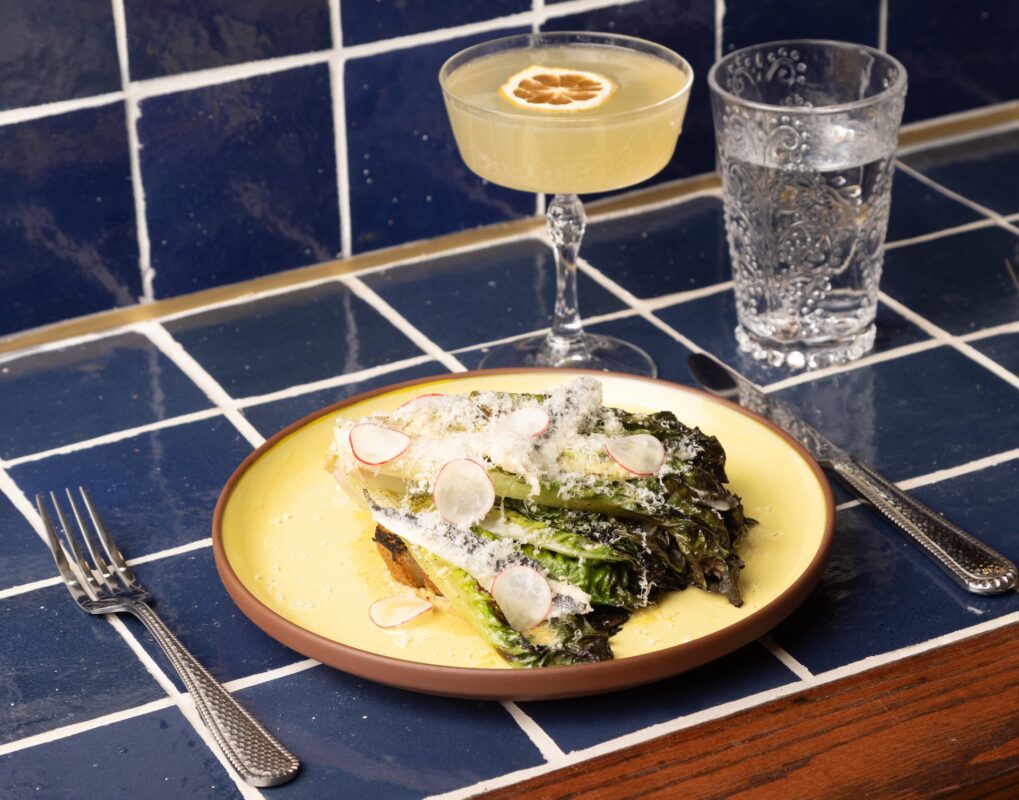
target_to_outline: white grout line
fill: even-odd
[[[958,337],[961,341],[968,342],[977,341],[1004,334],[1019,333],[1019,320],[984,329]]]
[[[1019,120],[1012,119],[995,125],[983,126],[951,135],[897,148],[896,157],[908,156],[918,152],[948,147],[1016,130],[1019,126]],[[949,115],[945,117],[939,117],[902,127],[904,131],[916,127],[927,127],[940,124],[953,119],[956,115]],[[967,115],[975,116],[996,108],[1014,107],[1019,111],[1019,100],[976,109]]]
[[[564,761],[565,755],[561,749],[543,728],[521,709],[517,703],[510,701],[503,701],[501,704],[539,751],[544,759],[551,764],[560,764]]]
[[[28,498],[7,472],[5,469],[0,468],[0,490],[10,501],[29,523],[31,527],[48,548],[47,538],[44,529],[43,523],[34,504]],[[56,489],[61,487],[53,487]]]
[[[545,5],[545,0],[532,0],[532,18],[531,27],[532,33],[536,34],[540,32],[542,26],[546,20]]]
[[[939,483],[951,479],[997,466],[1019,458],[1019,448],[1002,452],[958,465],[897,482],[897,486],[906,491]]]
[[[349,287],[354,294],[374,308],[391,324],[399,330],[422,350],[437,360],[453,372],[463,372],[467,369],[460,361],[433,342],[409,322],[381,297],[357,277],[349,276],[344,276],[339,281]]]
[[[147,222],[145,192],[140,162],[141,147],[138,137],[137,126],[141,113],[138,99],[131,83],[124,0],[112,0],[112,12],[121,82],[125,103],[125,115],[138,250],[142,289],[141,303],[154,301],[154,271],[151,265],[151,245]]]
[[[334,136],[334,144],[337,178],[338,204],[341,250],[339,255],[347,259],[353,253],[350,203],[349,160],[347,141],[347,126],[346,122],[344,62],[342,55],[342,24],[340,0],[328,0],[333,56],[329,61],[330,80]]]
[[[196,551],[208,549],[212,546],[212,538],[207,538],[196,540],[185,544],[155,552],[139,557],[126,559],[126,563],[130,566],[139,565]]]
[[[993,210],[974,201],[946,187],[930,178],[921,172],[896,159],[896,167],[900,169],[931,188],[952,199],[963,204],[990,219],[1002,227],[1016,231],[1004,217]]]
[[[219,416],[223,413],[218,407],[181,415],[95,437],[8,459],[3,462],[5,466],[12,467],[60,455],[65,455],[79,451],[117,442],[167,428],[174,427]]]
[[[33,106],[5,110],[0,112],[0,127],[34,120],[38,119],[116,103],[124,100],[124,91],[117,91],[108,93],[70,100],[51,102]]]
[[[813,684],[815,681],[815,677],[808,668],[796,659],[787,651],[776,643],[768,634],[759,638],[758,642],[762,645],[785,666],[796,675],[799,680],[807,684]]]
[[[965,224],[924,234],[909,238],[886,243],[884,247],[885,250],[892,250],[908,246],[927,242],[971,231],[995,226],[995,220],[985,218]]]
[[[689,302],[732,290],[734,282],[730,280],[712,285],[665,295],[650,299],[641,300],[650,311],[658,311],[672,306]]]
[[[681,206],[691,201],[704,198],[722,199],[722,190],[720,186],[704,188],[691,192],[670,197],[653,202],[642,204],[638,203],[607,212],[601,212],[596,205],[589,211],[588,222],[591,226],[604,222],[634,217],[667,209],[674,206]],[[678,190],[687,184],[702,180],[714,173],[704,173],[689,177],[659,184],[654,188],[674,187]],[[638,189],[631,192],[614,195],[613,200],[623,200],[629,197],[637,199],[649,190]]]
[[[0,591],[0,600],[55,586],[61,585],[62,581],[58,575],[53,577],[9,587]]]
[[[320,665],[318,661],[309,658],[300,660],[284,666],[229,681],[222,685],[231,693],[256,686],[284,677],[299,673]]]
[[[716,62],[722,59],[724,52],[724,23],[727,10],[725,0],[715,0],[714,4],[715,24],[715,32],[714,55]],[[707,74],[701,79],[706,80]]]
[[[171,698],[166,697],[137,706],[90,719],[82,722],[74,723],[19,739],[0,745],[0,757],[31,747],[55,741],[92,730],[104,727],[156,711],[173,707],[175,703]]]
[[[888,39],[888,0],[880,0],[878,11],[878,49],[887,53]]]
[[[201,389],[217,407],[221,409],[224,415],[248,441],[253,447],[258,447],[265,442],[265,438],[259,433],[235,406],[234,401],[220,385],[170,334],[161,324],[154,322],[148,322],[138,325],[139,329]]]

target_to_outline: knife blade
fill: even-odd
[[[956,581],[970,592],[984,595],[997,594],[1013,589],[1017,582],[1017,569],[1011,561],[900,489],[893,483],[837,445],[804,420],[786,403],[763,392],[741,375],[707,354],[695,353],[688,358],[688,366],[695,379],[711,393],[737,403],[774,423],[802,445],[822,466],[830,471],[857,496],[915,542]]]

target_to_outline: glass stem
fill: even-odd
[[[577,259],[586,224],[586,217],[581,199],[573,194],[556,194],[547,210],[547,227],[555,252],[556,276],[556,298],[553,322],[546,344],[554,360],[563,358],[581,348],[584,335],[579,311],[577,289]]]

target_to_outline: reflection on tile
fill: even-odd
[[[331,259],[341,251],[329,72],[327,65],[316,65],[142,100],[138,127],[156,297],[167,297]]]
[[[3,286],[5,303],[0,335],[72,317],[134,304],[142,293],[124,107],[121,102],[0,126],[0,282]]]
[[[543,763],[542,756],[500,704],[445,699],[406,692],[365,681],[322,666],[239,692],[238,699],[280,736],[303,764],[300,779],[271,791],[276,798],[295,798],[335,796],[391,800],[417,798],[469,785],[484,779]]]
[[[918,550],[916,545],[869,510],[859,507],[839,512],[831,557],[821,583],[797,611],[772,633],[774,640],[815,674],[977,624],[989,618],[1019,610],[1019,594],[980,598],[963,590]]]
[[[270,638],[245,617],[226,593],[216,570],[211,546],[192,552],[139,565],[134,569],[142,583],[153,595],[157,612],[189,651],[221,682],[259,673],[303,660],[302,656]],[[131,616],[124,621],[181,692],[186,690],[171,664],[141,624]]]
[[[0,414],[18,424],[0,426],[0,458],[12,458],[209,407],[211,403],[175,365],[142,336],[131,333],[112,336],[58,350],[39,353],[3,363],[0,367]]]
[[[638,297],[648,298],[705,287],[732,279],[726,241],[721,201],[713,197],[701,197],[654,211],[591,224],[586,232],[580,254],[591,265]]]
[[[1011,333],[986,338],[971,342],[971,345],[1014,374],[1019,376],[1019,333]]]
[[[849,4],[834,0],[732,0],[727,0],[725,8],[723,42],[723,52],[764,42],[794,39],[831,39],[878,46],[878,0],[870,0]]]
[[[891,209],[886,240],[892,242],[907,239],[969,223],[983,218],[980,214],[963,204],[928,186],[900,169],[894,172]]]
[[[1019,236],[997,226],[958,234],[891,250],[886,253],[882,289],[890,295],[935,324],[953,334],[962,335],[1019,319]]]
[[[421,355],[421,351],[377,312],[340,283],[327,283],[238,305],[211,310],[168,322],[166,327],[233,397],[244,397],[263,394],[301,384]]]
[[[0,495],[0,531],[4,531],[0,538],[0,590],[42,579],[56,576],[56,568],[46,545],[36,533],[22,514],[16,509],[5,495]]]
[[[922,19],[918,20],[915,4],[907,0],[889,0],[887,24],[887,51],[902,61],[909,75],[904,121],[911,121],[1015,99],[1016,95],[1015,76],[1019,70],[1019,51],[1014,45],[1014,32],[1019,29],[1019,6],[1008,0],[972,0],[963,4],[952,0],[932,0],[924,5]]]
[[[764,385],[778,381],[797,373],[786,368],[774,368],[755,360],[739,349],[733,334],[737,322],[734,296],[731,290],[724,290],[706,297],[660,309],[654,313],[674,329],[685,335],[698,345],[724,361],[754,382]],[[884,352],[929,338],[923,331],[884,305],[879,303],[876,321],[877,331],[874,352]]]
[[[465,347],[546,327],[550,324],[555,301],[555,271],[551,249],[534,239],[415,264],[395,267],[364,276],[363,280],[424,334],[445,349]],[[581,272],[578,276],[579,308],[585,317],[620,310],[624,303]]]
[[[1000,214],[1008,215],[1019,211],[1019,194],[1016,190],[1015,177],[1019,172],[1019,128],[1002,133],[924,150],[904,156],[903,161],[943,186]]]
[[[205,0],[201,3],[157,2],[150,0],[125,0],[125,9],[131,79],[138,80],[331,48],[327,0],[263,0],[255,4],[247,0]]]
[[[676,677],[645,686],[601,696],[594,703],[590,698],[521,704],[522,708],[567,752],[583,749],[632,732],[796,681],[796,677],[761,645],[753,643],[729,655]]]
[[[375,377],[350,383],[335,387],[245,408],[242,412],[264,436],[269,437],[294,422],[335,403],[375,389],[429,376],[447,374],[446,368],[436,361],[429,360],[419,365],[389,372]]]
[[[87,615],[76,606],[63,584],[0,600],[0,640],[5,644],[0,650],[0,684],[11,689],[0,706],[0,743],[9,741],[132,707],[165,696],[163,691],[107,621]]]
[[[234,800],[241,797],[236,785],[177,708],[168,708],[18,751],[0,758],[0,767],[6,778],[5,787],[15,797],[39,797],[48,800],[80,800],[87,797],[101,797],[105,800],[135,800],[142,797],[148,800]]]
[[[345,88],[352,227],[355,232],[353,251],[359,252],[534,214],[534,195],[488,184],[468,170],[459,155],[448,122],[437,77],[442,62],[464,47],[492,38],[494,34],[483,35],[391,51],[379,55],[349,60],[345,67]],[[525,32],[522,28],[499,31],[499,36]]]
[[[4,21],[0,29],[0,73],[3,89],[0,99],[0,109],[16,108],[117,91],[121,88],[111,3],[106,0],[81,0],[61,6],[57,14],[52,8],[35,0],[7,0],[4,4]]]
[[[361,0],[341,0],[341,16],[343,23],[343,42],[344,46],[407,35],[440,28],[446,28],[532,10],[530,0],[466,0],[438,5],[426,2],[366,3]],[[503,34],[499,32],[491,34],[490,39]]]
[[[28,496],[68,486],[84,485],[121,550],[131,559],[210,537],[213,509],[220,492],[235,467],[251,452],[251,447],[225,418],[215,417],[208,420],[171,427],[117,442],[23,464],[9,469],[11,476]]]
[[[820,378],[782,390],[777,395],[797,407],[802,415],[830,438],[895,482],[958,465],[1019,446],[1019,428],[1014,424],[1019,415],[1019,395],[1014,388],[978,364],[949,347],[942,347]]]
[[[639,186],[648,186],[665,181],[713,171],[715,158],[713,128],[706,77],[714,58],[715,24],[715,4],[710,0],[693,0],[682,4],[667,0],[645,0],[639,2],[588,11],[551,19],[542,25],[542,30],[591,31],[630,35],[656,42],[682,55],[691,65],[695,76],[682,133],[674,157],[663,171]]]

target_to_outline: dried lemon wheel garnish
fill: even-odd
[[[516,107],[547,111],[580,111],[594,109],[605,103],[616,91],[616,85],[611,79],[596,73],[571,69],[532,65],[515,74],[500,87],[499,94]]]

